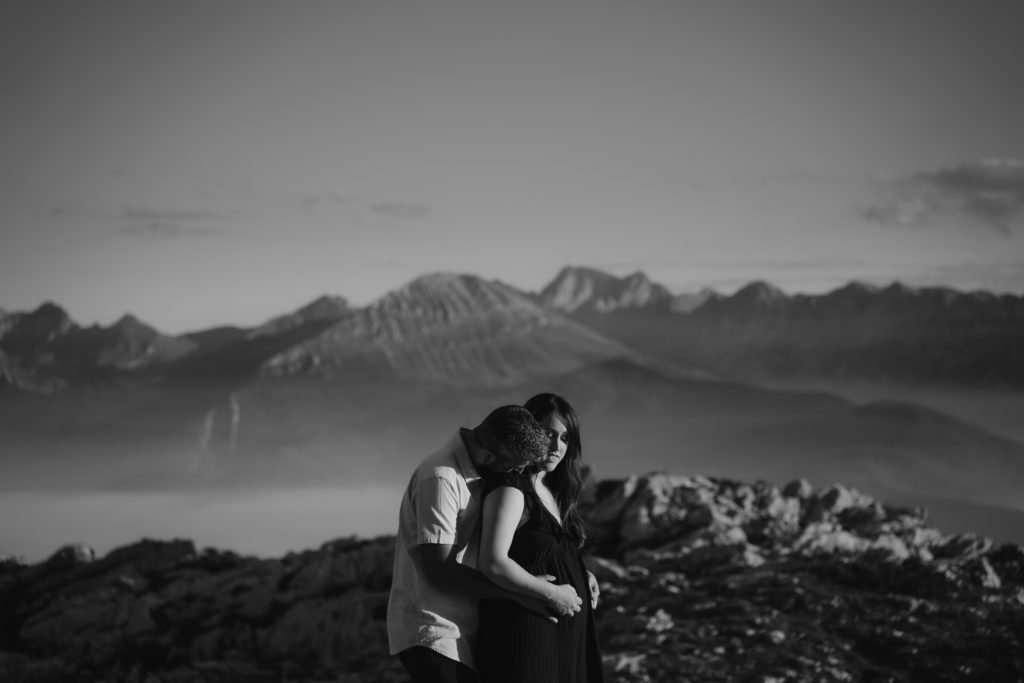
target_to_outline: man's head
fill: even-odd
[[[473,456],[475,464],[482,470],[493,472],[503,472],[527,465],[546,456],[550,439],[548,432],[524,407],[516,405],[506,405],[493,410],[473,431],[477,449]]]

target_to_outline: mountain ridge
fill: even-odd
[[[753,282],[729,296],[711,297],[683,312],[662,312],[639,308],[601,312],[579,309],[573,316],[602,333],[633,348],[674,363],[697,367],[725,378],[758,383],[786,380],[872,381],[902,386],[922,385],[1024,389],[1024,296],[983,292],[961,292],[948,288],[909,288],[896,282],[881,289],[854,282],[821,295],[788,295],[766,282]]]
[[[854,279],[817,294],[797,292],[790,294],[768,281],[755,279],[742,284],[731,294],[724,294],[707,286],[696,291],[672,291],[640,270],[621,277],[592,266],[563,266],[552,279],[535,291],[506,285],[540,300],[545,299],[545,290],[555,289],[567,273],[582,275],[628,289],[632,283],[639,283],[655,292],[665,293],[670,300],[683,300],[682,310],[676,312],[689,312],[696,307],[687,302],[728,299],[749,288],[770,290],[785,299],[821,299],[853,292],[870,295],[886,292],[894,297],[911,297],[923,293],[944,293],[951,298],[968,298],[980,301],[990,301],[994,299],[1014,300],[1024,298],[1024,293],[978,289],[968,289],[933,285],[909,286],[896,279],[882,285]],[[328,306],[335,302],[344,302],[344,306],[354,309],[369,307],[390,294],[393,289],[371,300],[364,306],[352,306],[343,295],[323,293],[292,311],[272,316],[262,323],[247,326],[233,324],[196,329],[167,336],[189,337],[203,334],[218,328],[256,329],[281,317],[300,315],[318,306]],[[32,310],[23,310],[0,307],[0,336],[5,331],[3,326],[12,324],[11,317],[36,314],[55,309],[67,316],[65,309],[53,301],[45,301]],[[602,309],[594,295],[581,295],[574,300],[573,309]],[[618,307],[604,306],[603,311],[649,306],[651,302],[640,296],[622,302]],[[409,282],[438,275],[457,274],[453,271],[428,271]],[[569,310],[565,304],[545,301],[560,310]],[[135,313],[128,312],[122,315],[138,319]],[[659,294],[653,297],[659,305],[663,296]],[[88,327],[104,327],[97,323]]]
[[[318,335],[264,362],[263,373],[275,374],[299,371],[328,375],[343,364],[359,377],[369,368],[406,380],[437,381],[457,385],[465,382],[507,384],[615,355],[631,355],[631,351],[552,311],[543,309],[523,292],[503,283],[462,274],[434,273],[416,279],[338,321]],[[454,348],[449,340],[456,335],[460,344]]]
[[[691,313],[709,300],[714,302],[729,301],[751,304],[785,301],[821,301],[869,297],[883,295],[892,302],[912,300],[918,297],[945,299],[947,303],[968,301],[983,302],[1024,300],[1024,295],[986,290],[966,290],[940,286],[910,287],[896,280],[885,286],[853,280],[819,294],[787,293],[766,280],[753,280],[741,286],[730,296],[708,288],[695,292],[673,293],[665,286],[651,279],[641,270],[621,277],[589,266],[565,266],[550,281],[535,292],[502,284],[555,309],[567,312],[586,311],[611,312],[622,309],[653,308],[663,311],[678,299],[699,304],[685,303],[676,313]],[[170,336],[175,337],[193,337],[228,328],[256,331],[279,320],[294,317],[304,320],[339,317],[348,312],[373,307],[399,290],[391,290],[361,307],[352,306],[342,295],[322,294],[291,312],[280,314],[254,326],[228,325],[201,329]],[[55,320],[57,329],[47,332],[52,337],[62,334],[72,327],[80,327],[59,304],[48,300],[30,311],[0,309],[0,340],[22,320]],[[407,282],[400,290],[437,278],[456,277],[485,278],[475,275],[450,271],[427,272]],[[92,324],[90,329],[111,329],[123,325],[126,319],[149,327],[133,313],[128,312],[108,327]],[[621,296],[621,301],[604,299],[602,287]],[[564,299],[558,295],[563,285],[571,287]]]

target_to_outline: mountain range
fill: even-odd
[[[983,292],[962,292],[947,288],[909,288],[897,282],[883,288],[855,282],[821,295],[788,295],[766,282],[751,282],[728,297],[707,290],[697,295],[674,297],[639,274],[618,280],[619,290],[610,287],[600,274],[566,267],[541,293],[541,299],[611,338],[676,363],[704,368],[719,376],[744,381],[769,381],[781,379],[880,381],[893,385],[908,384],[1024,388],[1024,296]]]
[[[636,352],[715,376],[746,382],[796,377],[1024,388],[1024,296],[983,292],[963,292],[947,288],[912,288],[896,283],[884,288],[855,282],[821,295],[788,295],[766,282],[752,282],[728,296],[706,289],[698,293],[674,295],[639,271],[623,278],[587,267],[566,267],[536,294],[470,275],[435,273],[422,276],[360,309],[338,296],[323,296],[296,311],[282,314],[254,328],[219,327],[176,336],[164,334],[128,314],[109,327],[79,327],[60,306],[49,301],[31,312],[0,312],[0,382],[9,387],[51,394],[72,384],[88,383],[97,373],[179,368],[178,359],[210,358],[211,352],[261,347],[253,361],[291,373],[298,369],[282,367],[303,357],[337,362],[346,343],[363,359],[395,351],[417,334],[440,339],[460,325],[479,325],[472,339],[448,346],[461,354],[471,346],[475,360],[445,361],[431,369],[402,365],[412,359],[393,357],[384,363],[399,374],[462,383],[460,372],[486,369],[486,381],[531,374],[522,364],[525,358],[479,357],[480,345],[530,346],[504,332],[525,323],[524,332],[552,323],[560,330],[570,320],[589,328],[572,336],[604,337],[590,343],[607,346],[612,339]],[[563,346],[556,340],[531,350],[544,356],[535,370],[545,375],[573,366],[557,352]],[[300,349],[281,351],[265,341],[288,336]],[[331,358],[312,350],[318,344]]]
[[[402,480],[416,461],[461,424],[469,426],[500,402],[520,402],[536,391],[555,390],[572,400],[583,420],[587,459],[603,477],[656,469],[770,481],[801,476],[821,484],[839,480],[910,504],[928,500],[939,508],[955,501],[1012,511],[1024,508],[1024,444],[922,403],[893,399],[859,402],[820,387],[854,382],[972,391],[992,389],[1018,399],[1024,392],[1024,296],[932,288],[876,287],[854,283],[823,295],[789,295],[764,282],[751,283],[729,296],[710,291],[676,296],[640,272],[621,278],[591,268],[567,267],[537,293],[469,274],[431,273],[415,279],[361,308],[330,295],[251,328],[225,326],[169,336],[128,314],[110,327],[81,327],[55,302],[30,311],[0,313],[0,450],[3,487],[140,488],[269,485]]]

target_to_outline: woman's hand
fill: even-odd
[[[578,595],[574,587],[569,584],[561,584],[552,587],[551,592],[547,598],[547,602],[548,608],[558,616],[572,616],[582,610],[582,600]]]
[[[600,586],[594,574],[588,570],[587,572],[588,584],[590,595],[591,609],[596,609],[598,603],[600,592]]]

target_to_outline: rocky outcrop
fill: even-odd
[[[855,490],[837,484],[815,492],[806,481],[795,481],[781,489],[766,484],[656,474],[600,484],[602,490],[587,509],[595,554],[590,566],[603,583],[602,640],[612,680],[631,681],[861,681],[1024,681],[1024,548],[1012,545],[995,546],[989,538],[966,534],[947,536],[926,525],[926,510],[892,507]]]
[[[197,551],[190,541],[145,541],[116,550],[97,560],[81,547],[64,547],[40,565],[0,564],[0,681],[236,681],[335,680],[339,672],[366,673],[367,677],[340,680],[386,680],[375,673],[395,668],[385,655],[384,609],[391,575],[393,539],[338,540],[311,551],[263,560],[212,549]]]
[[[652,474],[590,484],[585,509],[591,531],[586,560],[602,586],[598,623],[608,681],[1020,681],[1024,673],[1024,548],[968,534],[946,535],[927,526],[925,510],[892,507],[840,484],[817,491],[801,480],[783,487],[710,478]],[[397,662],[386,655],[385,610],[393,556],[392,537],[374,539],[343,539],[281,558],[259,559],[213,549],[197,550],[190,541],[141,541],[98,558],[85,546],[67,546],[37,565],[0,560],[0,680],[13,682],[104,681],[405,681]]]
[[[813,493],[809,483],[799,479],[780,489],[763,481],[752,484],[712,478],[656,474],[603,483],[600,495],[592,499],[584,510],[591,528],[590,553],[632,565],[657,564],[663,557],[684,567],[706,568],[723,562],[733,567],[758,567],[771,559],[797,561],[837,558],[866,567],[908,566],[950,580],[953,589],[999,588],[1003,585],[989,558],[996,552],[991,539],[969,534],[946,535],[927,526],[925,509],[889,506],[860,492],[837,484]],[[1016,568],[1009,566],[1010,576],[1016,576]]]

